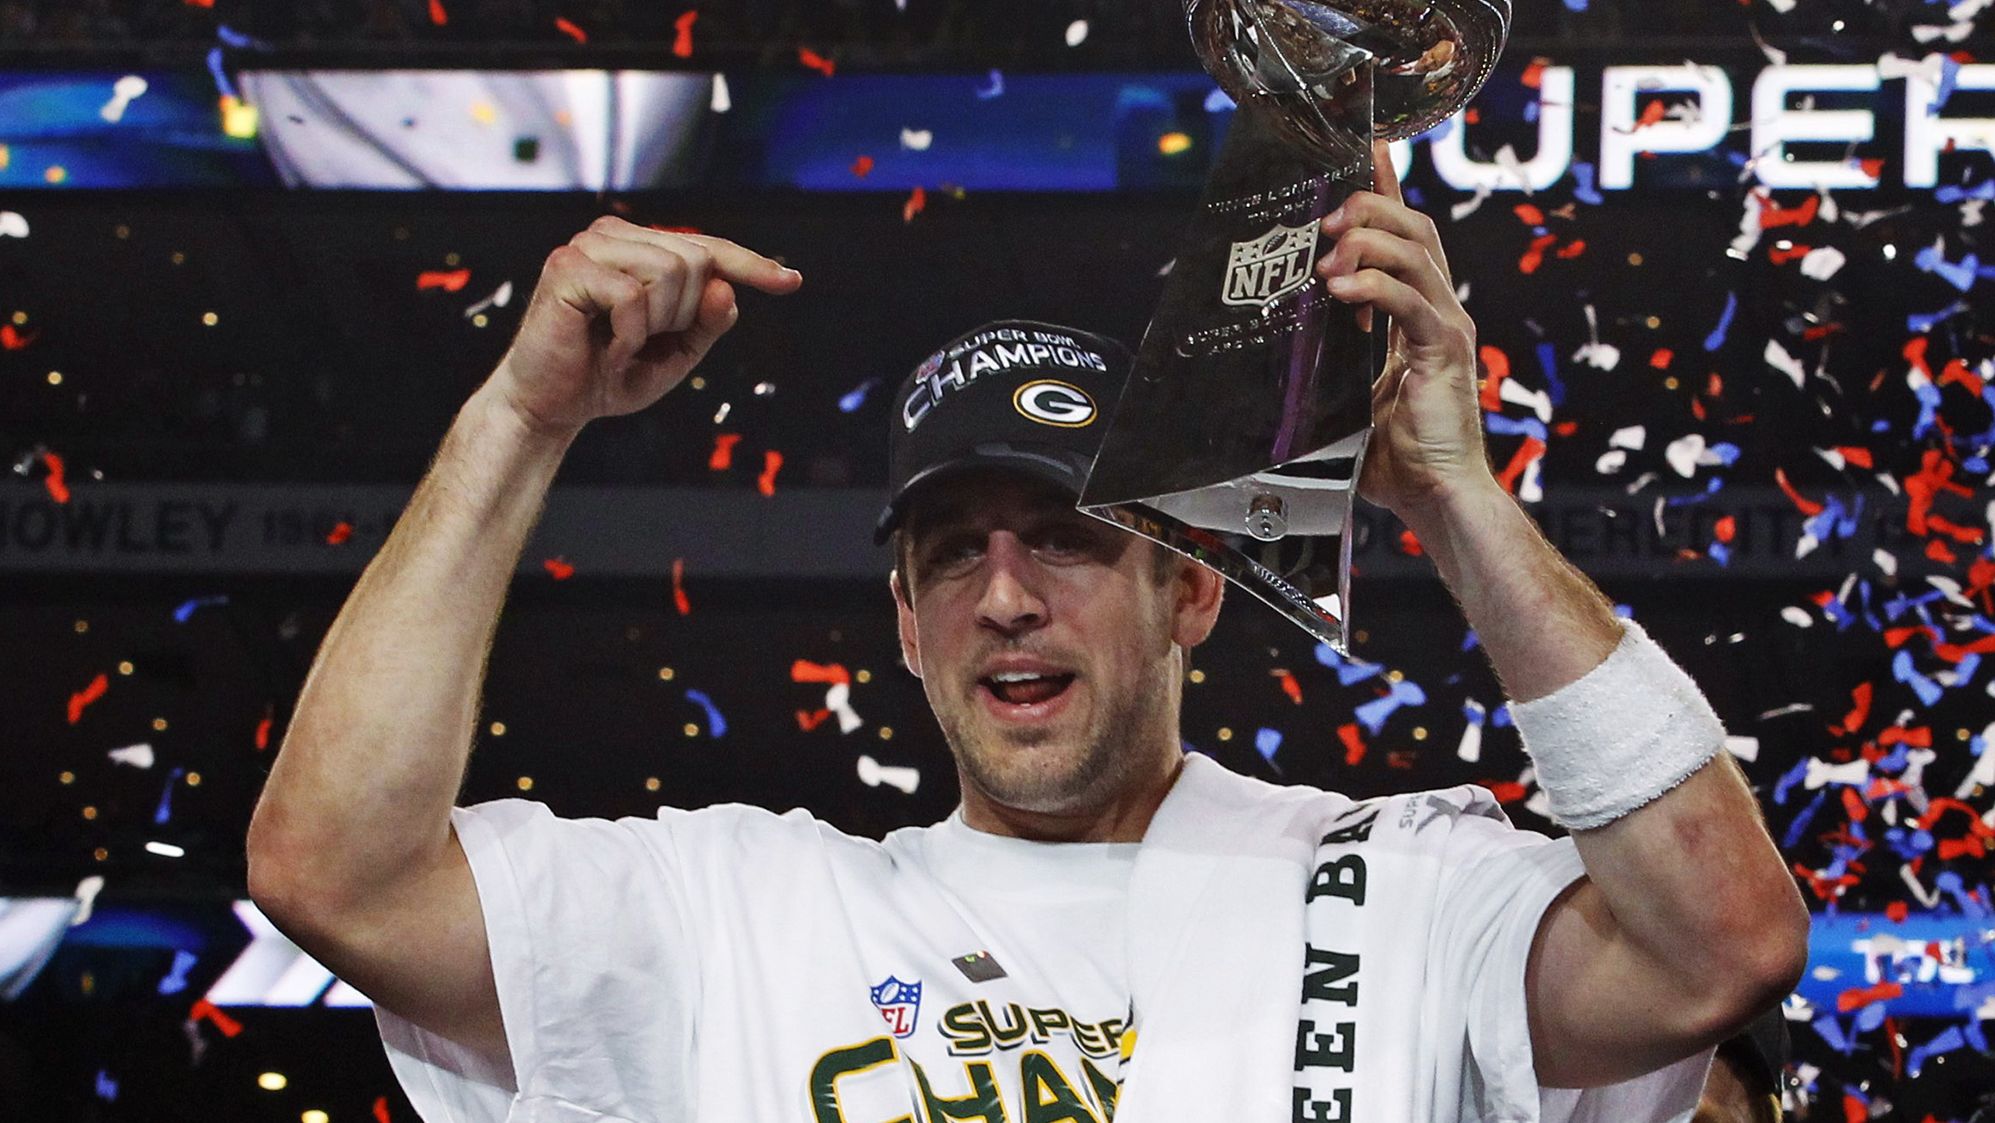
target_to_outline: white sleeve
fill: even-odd
[[[453,810],[452,822],[470,863],[483,914],[512,1069],[507,1073],[462,1047],[376,1006],[377,1020],[392,1067],[410,1100],[428,1123],[577,1123],[690,1117],[694,1010],[698,1001],[698,950],[688,935],[673,822],[689,813],[663,810],[658,820],[560,819],[541,803],[502,800]]]
[[[1454,996],[1464,1004],[1467,1038],[1459,1119],[1550,1123],[1683,1123],[1696,1111],[1713,1050],[1708,1050],[1629,1081],[1589,1089],[1548,1088],[1538,1084],[1529,1036],[1525,976],[1530,950],[1544,912],[1559,893],[1585,873],[1574,843],[1518,829],[1501,820],[1463,814],[1451,831],[1434,941]]]

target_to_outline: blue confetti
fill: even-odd
[[[706,712],[710,735],[715,738],[723,737],[727,730],[726,720],[711,700],[708,695],[701,691],[688,689],[686,693],[687,699],[699,705]]]
[[[1004,78],[1000,70],[993,69],[989,71],[989,86],[976,91],[977,97],[983,100],[993,99],[1003,95],[1005,88]]]
[[[95,1082],[95,1092],[98,1097],[108,1102],[115,1102],[119,1092],[119,1084],[109,1075],[108,1070],[100,1070],[96,1073]]]
[[[1907,1071],[1909,1076],[1916,1078],[1929,1057],[1962,1048],[1966,1043],[1959,1026],[1950,1026],[1925,1044],[1914,1048],[1907,1059]]]
[[[1203,104],[1204,110],[1209,113],[1229,112],[1235,110],[1236,104],[1223,89],[1215,87],[1207,96]]]
[[[1914,257],[1915,266],[1922,271],[1939,277],[1961,292],[1967,292],[1976,281],[1980,267],[1978,257],[1972,253],[1967,254],[1959,263],[1947,262],[1936,243],[1923,249]]]
[[[1534,416],[1513,419],[1494,412],[1485,412],[1486,426],[1490,433],[1505,436],[1524,435],[1536,437],[1542,442],[1549,443],[1547,429],[1544,423]]]
[[[1954,204],[1973,199],[1995,201],[1995,178],[1968,187],[1952,185],[1938,186],[1934,192],[1934,199],[1941,204]]]
[[[862,406],[870,392],[881,384],[881,378],[875,377],[867,380],[851,391],[843,395],[839,400],[839,409],[845,413],[854,413]]]
[[[171,996],[185,990],[187,986],[186,974],[198,961],[198,956],[184,950],[176,950],[173,964],[167,976],[161,980],[158,986],[158,994]]]
[[[1385,669],[1381,664],[1370,663],[1353,658],[1347,660],[1326,643],[1319,643],[1315,650],[1315,656],[1320,665],[1336,669],[1340,685],[1346,686],[1375,677],[1383,673]]]
[[[1275,729],[1262,727],[1257,732],[1255,742],[1256,749],[1262,757],[1279,772],[1279,767],[1275,762],[1274,758],[1283,741],[1283,735]]]
[[[1812,1029],[1831,1047],[1846,1056],[1853,1054],[1855,1042],[1844,1033],[1838,1020],[1833,1014],[1822,1014],[1812,1024]],[[1855,1089],[1845,1088],[1846,1093],[1858,1094]]]
[[[1964,302],[1957,301],[1942,310],[1928,314],[1912,314],[1907,317],[1908,331],[1914,334],[1921,334],[1929,332],[1933,326],[1967,309],[1968,305]]]
[[[171,806],[170,801],[175,785],[183,774],[185,769],[179,768],[174,768],[168,778],[153,819],[155,825],[163,825],[169,822],[171,815]]]
[[[184,624],[200,607],[228,604],[228,599],[225,594],[191,599],[184,602],[175,609],[173,615],[176,622]]]
[[[1807,759],[1798,760],[1776,783],[1773,792],[1773,799],[1777,805],[1785,805],[1793,788],[1803,783],[1807,773]]]
[[[1871,1032],[1876,1030],[1883,1024],[1888,1009],[1883,1001],[1868,1003],[1858,1011],[1855,1020],[1855,1028],[1861,1032]]]
[[[1556,346],[1547,340],[1537,345],[1536,354],[1547,381],[1549,399],[1555,407],[1563,404],[1565,397],[1565,387],[1558,375],[1558,364]]]
[[[1588,8],[1588,0],[1564,0],[1564,5],[1567,10],[1574,12],[1585,12]]]
[[[210,49],[206,56],[206,64],[220,94],[233,99],[240,100],[236,90],[229,78],[224,65],[222,48],[218,46]]]
[[[1959,62],[1944,54],[1940,58],[1941,71],[1936,87],[1934,99],[1927,111],[1928,116],[1937,116],[1944,107],[1956,89],[1959,73]]]
[[[1589,162],[1577,162],[1571,167],[1577,183],[1574,192],[1575,198],[1590,205],[1600,205],[1604,201],[1597,188],[1595,165]]]
[[[1901,648],[1893,658],[1892,668],[1894,676],[1899,682],[1909,685],[1917,694],[1924,705],[1932,707],[1940,698],[1944,690],[1939,684],[1921,673],[1914,668],[1911,651]]]
[[[1370,734],[1377,736],[1386,722],[1395,711],[1407,705],[1423,705],[1428,699],[1423,689],[1411,680],[1403,680],[1391,684],[1390,694],[1355,707],[1354,715]]]
[[[1709,544],[1707,552],[1711,558],[1718,562],[1722,566],[1729,566],[1730,550],[1726,543],[1714,541]]]
[[[1716,327],[1705,340],[1704,347],[1707,352],[1716,352],[1724,343],[1737,309],[1737,296],[1735,292],[1727,294],[1727,302]]]

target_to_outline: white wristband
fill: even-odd
[[[1625,630],[1621,641],[1606,660],[1578,680],[1542,698],[1509,706],[1555,821],[1570,830],[1601,827],[1664,795],[1705,765],[1724,745],[1726,729],[1693,680],[1631,619],[1619,618]]]

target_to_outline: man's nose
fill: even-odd
[[[985,552],[985,582],[977,609],[980,622],[1008,634],[1042,625],[1046,620],[1046,606],[1038,591],[1037,559],[1016,535],[1005,531],[995,531],[990,535]]]

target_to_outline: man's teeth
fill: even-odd
[[[1004,683],[1020,683],[1037,681],[1055,676],[1032,673],[1002,673],[991,676],[993,681]]]

